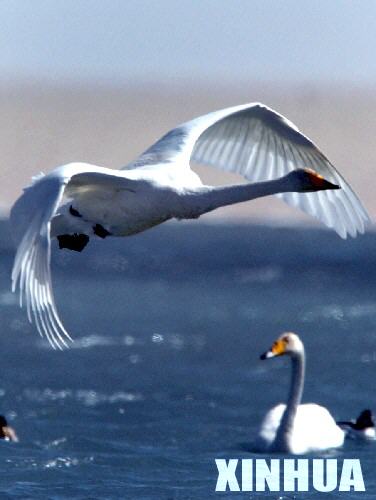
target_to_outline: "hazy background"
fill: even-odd
[[[50,170],[57,165],[77,160],[118,168],[127,163],[168,129],[194,116],[219,108],[251,101],[262,101],[286,115],[317,143],[355,188],[372,215],[376,213],[373,178],[376,155],[373,145],[376,128],[376,66],[374,49],[376,45],[376,1],[242,1],[106,0],[44,0],[24,1],[0,0],[0,63],[0,206],[6,211],[34,173]],[[210,220],[231,216],[262,217],[292,221],[302,216],[276,200],[263,200],[220,210],[204,218]],[[205,168],[204,181],[218,183],[234,179]]]

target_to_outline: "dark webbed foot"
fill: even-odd
[[[98,224],[96,224],[93,228],[94,234],[103,239],[110,235],[111,235],[111,233],[105,229],[102,225]]]
[[[77,217],[81,218],[82,216],[76,209],[75,210],[71,204],[69,210],[69,211],[71,215]]]
[[[81,252],[85,247],[89,241],[89,237],[87,235],[83,234],[74,233],[73,235],[66,234],[57,236],[59,244],[60,249],[66,248],[74,251]]]

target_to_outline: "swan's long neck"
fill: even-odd
[[[292,372],[290,388],[287,404],[278,429],[275,441],[277,446],[281,450],[289,451],[290,445],[290,440],[298,407],[301,401],[304,386],[305,368],[305,358],[304,349],[291,357],[292,365]]]
[[[205,186],[198,189],[193,192],[186,193],[185,197],[191,210],[199,215],[206,213],[221,207],[258,198],[283,192],[287,192],[293,190],[286,176],[275,180],[253,183],[216,187],[209,187]]]

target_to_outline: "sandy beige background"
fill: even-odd
[[[171,88],[161,83],[152,82],[138,86],[125,84],[117,87],[54,86],[34,83],[7,82],[0,85],[0,208],[6,212],[32,176],[40,171],[47,172],[58,165],[74,161],[82,161],[115,168],[125,165],[169,129],[195,116],[224,107],[252,101],[261,101],[285,115],[318,145],[350,182],[365,204],[373,218],[376,214],[375,187],[374,176],[376,161],[375,135],[376,131],[376,93],[370,88],[343,85],[339,88],[306,85],[277,87],[270,84],[252,83],[246,86],[224,86],[219,82],[212,85],[182,85]],[[205,216],[205,220],[218,220],[236,217],[241,219],[252,220],[266,217],[283,222],[308,221],[306,217],[275,199],[264,199],[218,210]],[[224,175],[219,171],[201,167],[199,171],[206,183],[238,182],[237,178]]]

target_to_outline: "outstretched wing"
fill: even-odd
[[[26,303],[28,318],[31,323],[33,319],[40,334],[46,337],[53,347],[62,348],[71,338],[59,319],[52,290],[50,263],[51,246],[50,241],[50,231],[51,221],[62,199],[65,187],[70,178],[63,175],[49,175],[36,180],[30,187],[26,188],[22,196],[16,201],[11,211],[11,224],[18,246],[12,272],[12,291],[15,292],[18,284],[20,295],[20,306]]]
[[[69,196],[83,189],[95,189],[103,186],[126,189],[130,189],[133,182],[119,172],[84,164],[70,164],[58,168],[47,175],[36,178],[31,186],[26,188],[11,210],[11,226],[18,246],[12,272],[12,289],[14,293],[19,286],[20,296],[20,305],[26,304],[28,317],[30,322],[34,321],[40,334],[46,337],[53,347],[61,349],[67,345],[67,341],[72,340],[59,318],[55,303],[52,287],[50,266],[51,254],[50,229],[52,220],[67,189]]]
[[[240,174],[252,182],[269,180],[284,176],[292,170],[302,168],[311,168],[331,182],[340,186],[340,190],[330,190],[311,193],[285,193],[278,195],[288,204],[296,207],[317,218],[344,238],[349,234],[354,237],[358,232],[363,233],[369,217],[362,204],[350,186],[313,142],[301,133],[295,125],[278,113],[259,103],[251,103],[214,112],[185,123],[169,132],[147,150],[134,162],[125,168],[135,168],[140,166],[168,162],[175,162],[186,168],[191,161],[217,167],[223,170]]]

